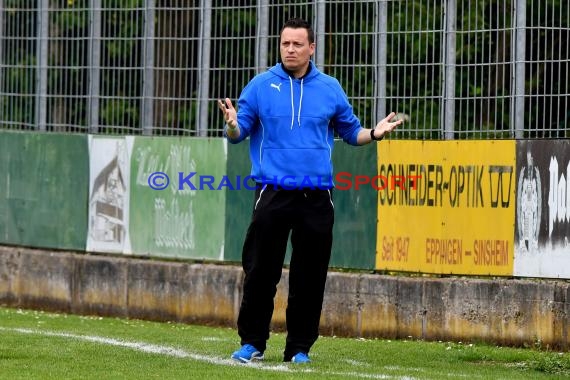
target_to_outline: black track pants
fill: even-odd
[[[289,235],[291,231],[292,254],[290,264],[288,305],[286,310],[287,338],[284,356],[284,360],[290,360],[291,356],[301,351],[308,353],[317,338],[325,285],[332,244],[332,229],[334,221],[334,208],[332,200],[332,190],[284,190],[269,185],[256,190],[253,215],[245,240],[242,255],[242,262],[245,275],[243,294],[238,321],[238,330],[242,344],[250,343],[260,351],[265,351],[274,307],[274,298],[281,275]]]

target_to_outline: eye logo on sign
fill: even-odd
[[[529,151],[527,154],[527,166],[522,168],[519,175],[518,186],[517,213],[518,235],[520,248],[530,252],[538,252],[538,238],[540,226],[542,207],[541,181],[538,167],[534,166],[533,157]]]

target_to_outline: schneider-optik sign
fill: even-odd
[[[514,167],[509,165],[456,165],[446,166],[439,164],[381,164],[379,174],[390,178],[396,176],[415,179],[414,186],[404,186],[393,188],[387,187],[379,191],[379,200],[381,205],[416,206],[441,207],[443,206],[477,208],[489,207],[496,208],[508,208],[511,203],[514,187]]]

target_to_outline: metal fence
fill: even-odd
[[[569,137],[570,56],[570,8],[565,0],[467,0],[293,1],[275,0],[0,0],[0,126],[8,129],[108,134],[221,136],[222,120],[214,100],[223,97],[238,98],[242,88],[256,74],[278,62],[279,27],[290,17],[302,17],[313,23],[317,41],[314,61],[321,70],[336,77],[344,87],[363,125],[369,128],[390,111],[399,112],[408,122],[394,135],[399,138],[429,139]]]

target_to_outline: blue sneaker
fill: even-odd
[[[309,357],[306,353],[302,352],[299,352],[292,357],[291,362],[294,363],[307,363],[311,362],[310,358]]]
[[[264,358],[263,354],[259,351],[253,346],[249,344],[244,344],[239,350],[234,352],[231,356],[231,358],[238,361],[242,363],[248,363],[254,360],[263,360]]]

